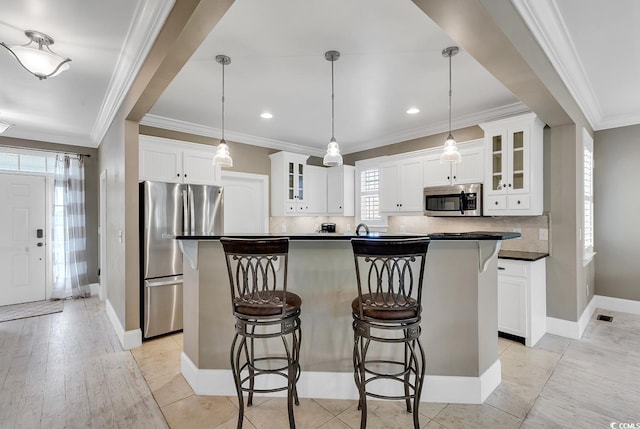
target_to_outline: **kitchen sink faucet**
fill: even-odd
[[[360,228],[363,227],[365,231],[366,235],[368,235],[370,231],[368,226],[364,223],[359,223],[361,224],[358,224],[355,231],[356,235],[360,236]]]

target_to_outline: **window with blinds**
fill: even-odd
[[[590,135],[583,129],[583,259],[590,259],[594,252],[594,220],[593,189],[593,171],[594,167],[593,146],[593,141]]]
[[[372,168],[370,169],[362,170],[360,173],[360,219],[363,221],[380,221],[381,217],[379,209],[379,188],[379,168]]]

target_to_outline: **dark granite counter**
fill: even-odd
[[[533,262],[546,257],[550,255],[548,253],[530,252],[520,251],[500,250],[498,254],[498,258],[505,259],[514,260],[529,261]]]
[[[416,238],[429,238],[432,240],[505,240],[520,237],[520,233],[511,232],[477,231],[472,232],[454,233],[440,233],[424,234],[402,233],[399,234],[374,232],[357,236],[355,233],[274,233],[252,234],[228,234],[223,236],[232,238],[258,239],[263,238],[288,238],[292,240],[349,240],[356,237],[377,239],[375,238],[393,239]],[[222,236],[220,235],[178,235],[175,239],[184,240],[219,240]]]

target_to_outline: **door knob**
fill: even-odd
[[[42,247],[44,244],[42,242],[38,242],[37,245],[38,247]]]

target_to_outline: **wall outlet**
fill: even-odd
[[[546,228],[540,228],[539,231],[539,240],[544,241],[548,241],[548,229]]]
[[[400,233],[405,233],[406,231],[405,225],[400,225],[399,229]]]
[[[586,283],[586,295],[588,298],[589,294],[590,288],[588,283]]]
[[[522,234],[522,231],[521,228],[513,228],[512,231],[515,232]],[[522,237],[522,235],[521,236],[516,238],[517,239],[521,239]]]
[[[287,228],[286,224],[281,224],[281,231],[282,233],[286,233],[287,232]]]
[[[351,232],[351,226],[350,224],[346,224],[346,232]]]

